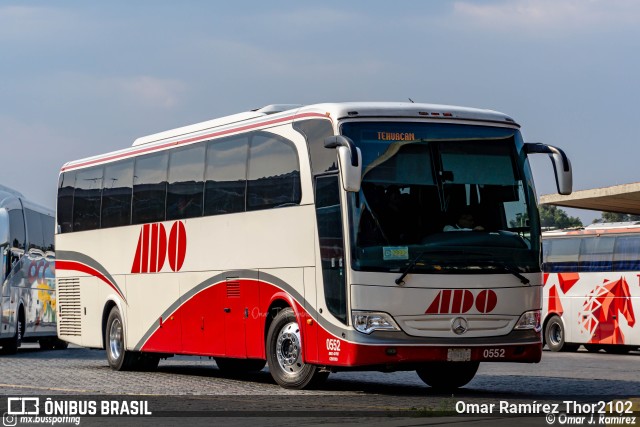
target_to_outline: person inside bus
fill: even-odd
[[[483,226],[475,224],[475,219],[471,211],[467,209],[460,212],[454,225],[446,225],[442,230],[446,232],[451,231],[484,231],[485,229]]]

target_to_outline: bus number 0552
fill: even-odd
[[[505,356],[505,349],[485,349],[483,352],[483,357],[486,358],[504,358]]]
[[[327,350],[332,351],[340,351],[340,340],[336,339],[327,339],[326,342],[326,346]]]

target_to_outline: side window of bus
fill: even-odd
[[[21,209],[11,209],[9,211],[10,231],[11,247],[24,250],[25,249],[26,241],[25,225],[24,220],[23,213]]]
[[[131,221],[131,208],[134,160],[129,158],[128,160],[122,161],[106,165],[104,175],[102,193],[101,218],[101,227],[105,228],[130,225]]]
[[[616,240],[613,259],[613,271],[623,271],[640,270],[640,236],[618,236]]]
[[[165,209],[167,178],[168,152],[159,153],[143,156],[136,158],[135,163],[133,182],[132,215],[132,224],[140,224],[145,223],[160,222],[165,220]]]
[[[54,239],[55,225],[54,218],[48,215],[40,214],[39,216],[42,227],[44,244],[43,251],[55,251]]]
[[[606,237],[599,237],[595,236],[593,237],[583,238],[580,250],[579,265],[580,263],[580,271],[591,272],[600,272],[611,271],[612,267],[613,249],[614,249],[615,237],[610,236]]]
[[[257,133],[252,136],[250,145],[247,180],[247,210],[257,210],[285,206],[296,205],[300,203],[301,197],[300,172],[298,158],[295,146],[289,141],[274,135],[263,133]]]
[[[57,219],[61,232],[64,233],[73,231],[73,203],[76,172],[66,172],[61,174],[59,180],[57,206]]]
[[[547,272],[578,272],[578,261],[580,246],[581,243],[579,238],[563,238],[561,239],[553,239],[548,242],[548,247],[545,266]]]
[[[100,212],[101,196],[103,173],[103,167],[101,167],[83,169],[76,172],[76,181],[73,206],[73,231],[92,230],[100,227]]]
[[[169,174],[167,196],[167,220],[190,218],[202,216],[203,208],[203,182],[206,146],[203,144],[199,144],[187,148],[171,152],[169,163]]]
[[[221,140],[212,141],[207,144],[205,175],[204,215],[214,215],[245,211],[246,173],[246,168],[248,148],[248,137],[244,135]]]
[[[39,249],[43,251],[45,250],[44,233],[43,226],[42,228],[41,214],[30,209],[25,209],[26,222],[27,226],[28,240],[28,249]]]
[[[337,162],[337,158],[335,150],[329,150],[324,147],[324,138],[334,135],[333,127],[330,121],[325,119],[311,119],[293,122],[293,128],[305,136],[307,143],[311,162],[312,174],[314,176],[328,172],[338,170]]]

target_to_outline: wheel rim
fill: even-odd
[[[287,324],[279,331],[276,344],[276,354],[279,366],[287,375],[295,375],[303,369],[304,365],[301,359],[301,341],[299,328],[297,322],[291,322]]]
[[[122,334],[122,325],[119,319],[115,319],[111,324],[109,334],[109,346],[111,355],[114,360],[119,359],[122,352],[123,343]]]
[[[555,323],[551,325],[549,336],[549,341],[554,345],[559,345],[562,341],[563,338],[562,329],[559,324]]]
[[[17,333],[16,331],[17,341],[19,342],[21,341],[23,334],[23,322],[20,318],[17,324]]]

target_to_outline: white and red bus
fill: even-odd
[[[60,174],[57,215],[57,285],[60,311],[59,337],[85,347],[106,348],[109,364],[115,370],[155,368],[159,359],[176,354],[212,356],[220,369],[234,371],[261,370],[267,362],[272,377],[287,388],[306,388],[339,370],[415,370],[428,385],[443,388],[460,387],[472,379],[481,361],[539,362],[541,355],[540,312],[541,308],[540,229],[528,154],[548,153],[552,160],[560,193],[571,192],[571,165],[562,151],[548,145],[524,143],[517,123],[508,116],[493,111],[415,103],[340,103],[303,106],[275,105],[137,139],[131,148],[64,164]],[[470,211],[482,232],[443,232],[445,226]]]
[[[0,185],[0,348],[0,354],[14,354],[23,342],[38,342],[43,349],[66,348],[67,344],[57,339],[56,322],[55,265],[54,237],[55,223],[53,211],[38,205],[28,200],[20,193],[7,187]]]
[[[596,223],[582,229],[543,232],[544,307],[545,342],[552,351],[575,351],[581,344],[589,351],[603,350],[614,353],[625,353],[640,346],[640,326],[636,324],[635,312],[640,309],[640,223]]]

